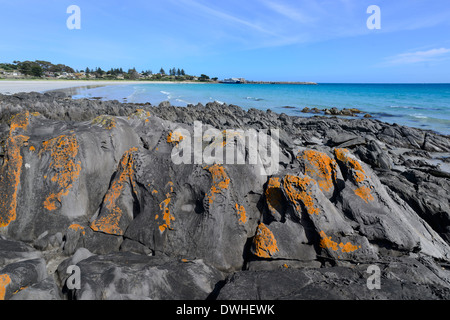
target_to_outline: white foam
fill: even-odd
[[[424,114],[414,114],[412,116],[415,118],[422,119],[426,119],[429,117],[422,115]]]

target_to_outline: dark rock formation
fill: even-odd
[[[212,103],[175,107],[166,102],[158,106],[86,99],[74,100],[61,93],[0,95],[0,299],[397,299],[448,299],[450,295],[450,202],[449,137],[422,130],[384,123],[366,118],[350,119],[322,117],[304,118],[253,109],[246,111],[234,105]],[[367,287],[370,265],[381,270],[381,288],[372,290]],[[79,290],[70,287],[72,265],[81,273]],[[359,111],[346,108],[349,116]]]

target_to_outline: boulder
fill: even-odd
[[[125,252],[106,255],[95,255],[82,260],[76,264],[80,269],[80,289],[73,290],[67,289],[72,295],[74,299],[81,300],[140,300],[144,299],[155,300],[205,300],[214,289],[216,283],[223,280],[223,274],[217,270],[205,264],[202,260],[172,259],[161,257],[152,257]],[[65,283],[69,275],[65,275],[62,282]]]

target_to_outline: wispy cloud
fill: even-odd
[[[199,2],[192,0],[177,0],[195,9],[198,14],[206,15],[210,17],[214,17],[220,19],[221,22],[231,23],[240,25],[251,29],[258,32],[269,35],[277,35],[270,30],[263,27],[259,24],[249,21],[251,20],[241,18],[223,11],[217,10],[209,6],[203,4]]]
[[[296,8],[293,7],[289,5],[283,4],[278,1],[276,1],[262,0],[262,3],[270,9],[275,12],[287,18],[296,22],[303,23],[309,23],[313,22],[317,19],[313,17],[302,12]]]
[[[268,11],[257,6],[253,3],[244,3],[240,6],[233,5],[233,0],[228,6],[223,5],[219,8],[212,2],[207,2],[200,0],[176,0],[177,5],[183,5],[185,9],[192,11],[194,14],[212,22],[208,31],[216,37],[219,35],[221,40],[227,40],[239,45],[231,47],[247,50],[274,47],[279,47],[293,44],[305,41],[304,34],[288,32],[285,24],[280,21],[286,21],[287,16],[294,21],[290,23],[298,23],[300,19],[306,23],[312,20],[307,16],[302,14],[297,10],[289,10],[289,7],[267,2],[272,6],[272,10]],[[281,19],[273,14],[275,10],[284,17]],[[239,0],[235,1],[235,5]]]
[[[420,51],[404,53],[399,54],[386,58],[384,65],[389,66],[403,65],[410,64],[415,64],[423,62],[428,62],[439,61],[444,60],[450,58],[450,49],[446,48],[437,48],[424,51]]]
[[[198,47],[205,48],[212,51],[241,51],[281,47],[302,44],[316,43],[336,39],[367,36],[374,33],[366,27],[367,11],[367,3],[357,0],[312,0],[232,0],[222,1],[200,0],[170,0],[165,2],[167,12],[174,17],[168,30],[181,26],[180,32],[168,35],[175,43],[178,38],[194,39]],[[380,0],[382,7],[383,28],[376,32],[384,34],[407,30],[424,28],[441,24],[448,10],[442,8],[442,17],[436,18],[436,10],[426,10],[425,0],[419,0],[406,6],[404,1],[399,4]],[[398,56],[390,59],[391,63],[396,63],[395,58],[407,60],[414,58]],[[405,6],[409,8],[411,15],[404,17]]]

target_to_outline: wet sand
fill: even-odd
[[[51,90],[65,89],[74,87],[91,86],[100,86],[121,84],[130,83],[139,83],[136,81],[100,81],[78,80],[11,80],[13,81],[6,80],[2,80],[0,83],[0,94],[14,94],[20,92],[43,92]]]

